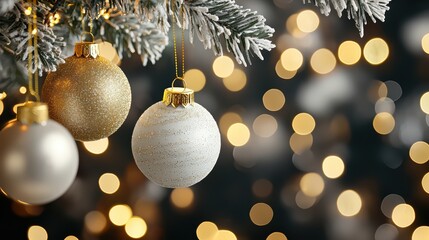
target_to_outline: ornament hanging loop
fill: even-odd
[[[178,80],[182,81],[183,85],[183,92],[185,92],[187,88],[186,80],[182,77],[177,77],[172,81],[171,88],[172,89],[174,90],[175,86],[174,85],[176,81],[177,80]]]
[[[91,41],[89,42],[94,43],[95,39],[95,38],[92,32],[84,31],[83,31],[80,37],[80,42],[83,43],[84,36],[86,36],[86,35],[91,37]]]

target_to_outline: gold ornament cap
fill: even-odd
[[[18,107],[17,110],[17,120],[24,124],[41,123],[46,122],[49,118],[48,105],[44,103],[38,102],[34,102],[28,101],[30,102],[27,102],[23,105]]]
[[[166,105],[170,105],[175,108],[179,106],[187,107],[187,106],[195,104],[194,103],[194,92],[192,89],[180,87],[169,87],[171,88],[165,88],[162,102]]]
[[[99,45],[93,42],[80,42],[75,44],[75,55],[76,57],[89,58],[97,58],[99,55]]]

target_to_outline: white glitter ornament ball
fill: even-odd
[[[17,120],[11,121],[0,132],[0,188],[10,198],[29,204],[45,204],[53,201],[63,195],[73,182],[77,173],[79,160],[77,146],[72,136],[65,127],[52,120],[48,119],[48,109],[46,104],[40,103],[29,103],[18,108],[18,113]]]
[[[193,91],[188,89],[178,88],[167,88],[164,94],[164,100],[154,104],[145,111],[139,119],[134,129],[132,137],[132,150],[134,158],[138,167],[148,179],[164,187],[172,188],[187,187],[196,184],[206,177],[211,171],[215,165],[220,152],[221,142],[219,130],[217,125],[211,114],[203,107],[197,103],[193,103]]]

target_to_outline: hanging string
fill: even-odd
[[[86,11],[85,8],[82,7],[81,10],[81,16],[80,14],[81,20],[81,30],[80,41],[83,43],[85,34],[89,34],[90,35],[92,39],[91,41],[94,42],[94,36],[92,32],[93,32],[93,18],[89,15],[88,14],[89,21],[88,25],[89,29],[89,31],[85,31],[86,26],[85,21],[85,15]]]
[[[33,48],[33,51],[29,51],[28,58],[28,85],[29,93],[36,98],[36,101],[40,101],[39,91],[39,87],[38,62],[38,40],[37,17],[37,0],[33,0],[31,5],[31,12],[27,15],[32,15],[32,17],[28,17],[28,38],[29,36],[28,45],[29,49]],[[28,101],[29,96],[27,95],[26,101]],[[34,70],[33,68],[34,65]]]
[[[181,36],[182,36],[181,41],[181,50],[182,60],[181,58],[182,64],[182,76],[179,76],[178,71],[178,61],[176,33],[176,25],[177,21],[176,17],[175,12],[176,1],[174,0],[172,1],[173,19],[173,38],[174,52],[175,68],[176,78],[182,79],[183,81],[185,70],[185,45],[184,40],[185,34],[184,23],[185,25],[184,16],[184,11],[183,2],[181,5],[181,10],[180,8],[182,22],[181,25],[182,29]]]

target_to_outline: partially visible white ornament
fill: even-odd
[[[220,152],[221,142],[219,130],[217,125],[211,114],[203,107],[197,103],[194,103],[194,93],[192,89],[185,88],[172,87],[165,89],[163,101],[156,103],[147,109],[138,120],[133,132],[132,139],[132,150],[134,158],[138,167],[148,179],[164,187],[172,188],[187,187],[196,184],[206,177],[211,171],[215,165]]]
[[[60,197],[72,184],[77,174],[79,158],[76,144],[72,136],[65,127],[54,121],[49,119],[47,105],[43,103],[28,102],[25,105],[18,107],[17,119],[9,122],[0,132],[0,188],[8,197],[21,202],[29,204],[46,204]]]

